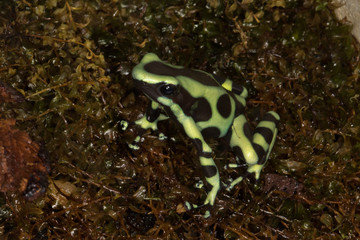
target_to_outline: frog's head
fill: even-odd
[[[159,97],[172,98],[178,94],[179,82],[176,78],[174,74],[174,66],[170,66],[162,62],[156,54],[152,53],[147,53],[142,59],[140,63],[136,65],[132,71],[132,76],[134,80],[135,87],[141,91],[151,99],[157,101]]]

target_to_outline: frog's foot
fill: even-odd
[[[140,149],[139,144],[145,140],[139,135],[134,139],[134,141],[132,143],[128,144],[129,148],[133,150],[138,150]],[[168,137],[162,133],[159,133],[158,135],[158,139],[162,141],[166,140],[167,138],[168,140]],[[141,130],[141,135],[142,135],[144,131],[141,128],[142,132]]]
[[[228,183],[226,185],[225,183],[223,184],[225,187],[227,191],[231,191],[233,187],[242,181],[248,174],[249,173],[246,173],[238,177],[234,180],[232,178],[228,179]],[[242,164],[236,163],[231,163],[225,166],[227,167],[224,168],[228,169],[241,168],[248,166],[247,165],[246,163]]]
[[[139,136],[137,136],[132,143],[128,144],[128,147],[133,150],[138,150],[140,149],[139,144],[140,140],[141,142],[141,137]]]
[[[141,140],[141,139],[140,135],[135,138],[135,139],[132,143],[128,144],[129,148],[133,150],[139,150],[139,143]],[[129,122],[125,120],[121,120],[120,123],[121,130],[126,131],[131,123],[129,123]]]
[[[120,123],[121,129],[124,131],[128,128],[129,124],[130,123],[124,120],[121,120]]]
[[[208,192],[207,196],[203,204],[201,205],[194,204],[187,201],[184,204],[186,209],[189,210],[206,207],[211,208],[214,204],[216,197],[220,187],[218,186],[213,186],[210,192]],[[201,180],[197,183],[196,183],[195,187],[200,188],[202,188],[204,185],[202,181]],[[205,218],[209,218],[210,216],[210,210],[208,209],[204,212],[206,213],[202,216]]]
[[[231,179],[230,183],[226,185],[226,189],[227,191],[231,191],[234,186],[241,182],[244,178],[244,176],[241,176],[239,177],[234,180]]]
[[[170,138],[161,132],[159,132],[158,137],[158,139],[162,141],[165,140],[169,139],[170,140],[174,142],[176,141],[174,137],[170,137]]]
[[[168,139],[168,137],[164,134],[160,132],[158,135],[158,139],[162,141]]]
[[[200,180],[196,183],[195,183],[194,187],[199,189],[203,189],[204,188],[204,184],[202,180]]]
[[[186,208],[186,210],[190,210],[195,209],[202,207],[202,205],[199,206],[199,205],[191,203],[187,201],[186,200],[184,204]]]
[[[240,176],[235,179],[229,179],[229,183],[228,184],[224,184],[225,187],[227,191],[231,191],[234,186],[238,184],[246,178],[253,173],[248,170],[244,173],[240,175],[242,176]]]
[[[208,204],[204,204],[200,205],[194,204],[187,201],[184,203],[186,210],[190,211],[189,210],[201,208],[208,206]],[[210,210],[206,210],[204,214],[204,215],[201,216],[205,218],[205,219],[210,217],[211,213],[210,215]]]

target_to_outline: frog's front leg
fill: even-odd
[[[255,179],[258,180],[262,169],[265,164],[274,145],[278,130],[277,128],[277,124],[280,119],[279,115],[272,111],[266,113],[262,121],[256,127],[254,134],[252,134],[250,127],[246,120],[245,116],[242,114],[236,117],[234,120],[232,128],[227,137],[230,145],[234,152],[242,159],[244,159],[248,166],[247,173],[231,182],[227,189],[230,190],[238,183],[242,181],[247,174],[255,173]]]
[[[134,150],[138,150],[139,146],[138,145],[144,132],[148,129],[153,129],[151,130],[156,131],[158,130],[157,123],[160,121],[168,119],[169,117],[161,113],[161,110],[158,103],[154,101],[152,101],[149,105],[146,112],[144,116],[136,121],[135,122],[136,125],[139,126],[138,136],[135,139],[130,145],[129,143],[129,147]]]
[[[177,120],[181,123],[184,128],[186,135],[191,138],[196,148],[198,153],[201,166],[205,176],[206,181],[211,185],[211,189],[208,193],[206,198],[202,206],[207,205],[213,206],[218,192],[220,188],[220,179],[218,170],[214,161],[212,157],[212,151],[208,144],[205,141],[201,133],[196,124],[192,118],[185,115],[180,115],[182,116],[177,116]],[[200,206],[186,202],[186,206],[188,209],[201,207]],[[209,210],[205,213],[205,217],[208,217],[210,214]]]

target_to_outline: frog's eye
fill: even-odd
[[[171,84],[168,84],[161,86],[160,90],[163,95],[170,95],[172,94],[176,91],[177,87],[176,85]]]

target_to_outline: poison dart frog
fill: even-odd
[[[208,205],[213,206],[218,192],[222,184],[221,183],[218,169],[212,157],[212,150],[204,139],[211,138],[224,138],[238,158],[244,160],[247,165],[247,172],[227,184],[226,188],[230,190],[245,177],[253,172],[257,181],[259,179],[260,173],[265,164],[274,145],[278,130],[276,125],[280,119],[279,115],[273,111],[268,111],[253,132],[244,115],[245,106],[248,93],[247,89],[227,78],[223,78],[216,75],[197,70],[190,69],[179,66],[175,66],[160,60],[156,54],[148,53],[142,59],[140,63],[133,68],[132,75],[136,88],[145,94],[151,102],[144,116],[134,123],[144,130],[148,129],[157,130],[157,122],[171,117],[183,128],[186,134],[192,141],[197,150],[201,166],[207,182],[211,187],[204,202],[201,206]],[[139,135],[130,147],[138,148],[137,144],[141,140]],[[186,202],[185,206],[189,209],[200,206]],[[210,215],[210,210],[206,210],[205,217]],[[240,166],[240,164],[232,164],[233,167]]]

